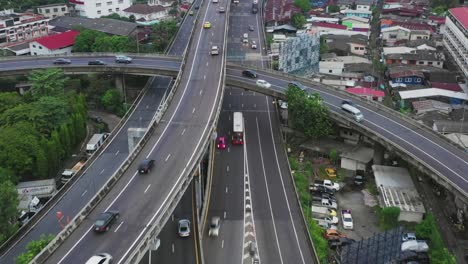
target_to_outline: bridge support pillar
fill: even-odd
[[[128,138],[128,145],[129,153],[131,153],[145,133],[147,129],[145,128],[128,128],[127,132]]]
[[[384,157],[385,149],[384,147],[377,143],[375,143],[374,146],[374,152],[373,163],[376,165],[382,165],[384,161]]]
[[[116,74],[114,79],[115,81],[115,86],[117,90],[118,90],[123,96],[125,91],[124,88],[124,75],[122,74]]]

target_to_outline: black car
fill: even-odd
[[[149,159],[145,159],[139,164],[138,171],[140,173],[149,173],[154,163],[154,160]]]
[[[90,62],[89,60],[88,65],[106,65],[106,63],[104,61],[100,60],[93,60],[91,61]]]
[[[322,193],[330,195],[334,195],[334,191],[323,186],[314,186],[312,183],[309,187],[310,192],[313,193],[318,193],[322,194]]]
[[[242,73],[242,75],[250,78],[257,78],[257,73],[251,70],[244,70]]]
[[[197,6],[194,7],[195,10],[198,10],[199,8],[198,4]]]
[[[341,104],[343,105],[345,104],[355,107],[357,106],[350,100],[343,100]]]
[[[251,25],[249,25],[249,31],[254,31],[254,27]]]
[[[119,212],[117,211],[107,211],[103,213],[96,219],[93,229],[96,232],[104,232],[109,230],[111,225],[117,220],[119,216]]]
[[[59,58],[55,60],[54,60],[53,64],[71,64],[71,60],[63,58]]]

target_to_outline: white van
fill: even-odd
[[[357,107],[345,103],[341,105],[341,109],[347,114],[352,116],[353,117],[355,121],[360,122],[364,119],[364,117],[360,110],[356,108]]]

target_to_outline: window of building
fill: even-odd
[[[101,10],[99,10],[98,9],[97,14],[101,14]]]
[[[119,0],[118,2],[119,4],[123,4],[123,0]]]
[[[397,35],[395,34],[390,34],[389,37],[391,39],[396,39],[397,37]]]
[[[440,62],[437,62],[437,65],[440,65]]]
[[[360,50],[365,50],[365,47],[360,47]]]
[[[42,46],[39,46],[39,49],[42,49]]]
[[[33,46],[32,44],[33,48],[36,48],[36,45],[33,44]]]
[[[53,11],[54,13],[58,12],[58,8],[54,8]]]
[[[411,82],[412,80],[412,78],[408,77],[406,79],[405,77],[405,82]]]
[[[332,73],[332,70],[329,70],[329,73]]]
[[[425,63],[423,61],[419,61],[418,64],[423,65]]]
[[[119,12],[120,8],[116,8],[115,11],[118,12]]]
[[[359,50],[359,47],[354,47],[354,50]]]
[[[112,9],[108,9],[108,12],[111,13],[112,13]]]
[[[429,60],[428,65],[433,65],[433,63],[434,62],[430,61]]]
[[[65,6],[64,8],[63,6],[61,9],[62,12],[65,12],[66,10]]]
[[[37,52],[34,52],[34,55],[37,55]]]
[[[100,7],[101,5],[101,3],[96,3],[96,7]]]
[[[50,13],[50,9],[45,9],[45,13],[48,14]]]
[[[420,39],[422,39],[421,36],[417,36],[418,41]]]
[[[108,7],[110,5],[112,5],[112,1],[108,1],[107,3]]]
[[[402,82],[402,78],[398,78],[397,77],[396,82]]]
[[[421,78],[416,78],[415,81],[417,82],[421,82]]]

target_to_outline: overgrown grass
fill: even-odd
[[[328,246],[327,241],[322,237],[324,230],[317,225],[312,219],[311,208],[310,210],[309,201],[310,197],[309,190],[309,177],[312,173],[312,165],[308,162],[303,163],[299,163],[296,157],[290,155],[289,160],[291,168],[294,172],[293,176],[304,215],[306,219],[308,229],[316,250],[319,259],[321,263],[327,263],[328,255]]]
[[[378,206],[375,206],[374,209],[379,219],[379,228],[383,230],[388,230],[394,228],[395,228],[399,225],[398,220],[398,219],[400,212],[400,208],[398,207],[388,207],[382,208]]]

